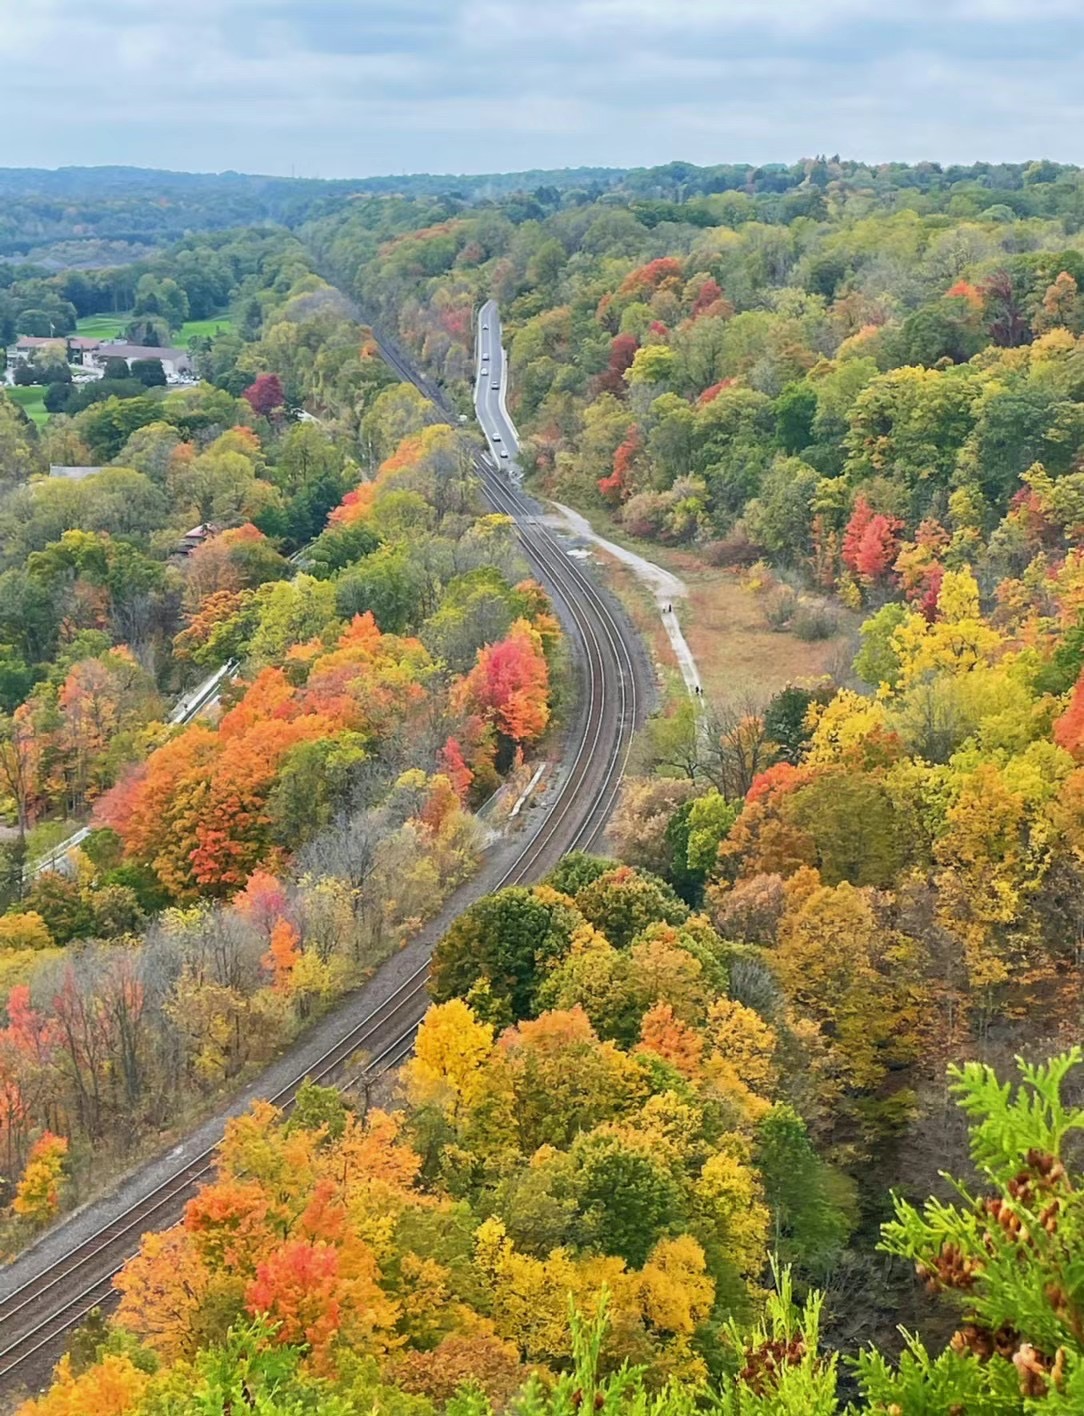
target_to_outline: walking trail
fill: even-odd
[[[629,567],[639,579],[652,590],[666,632],[675,653],[682,676],[690,695],[698,695],[700,676],[694,657],[682,631],[678,616],[672,605],[688,596],[688,588],[685,582],[671,572],[639,555],[597,534],[584,516],[566,505],[552,502],[567,529],[579,537],[596,545]]]

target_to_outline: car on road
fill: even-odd
[[[484,332],[488,332],[489,327],[487,323],[483,323],[482,328]]]
[[[509,454],[507,450],[502,449],[500,453],[500,457],[504,460],[509,460]]]
[[[493,436],[493,441],[496,443],[500,443],[502,440],[500,435],[495,433]]]
[[[499,391],[500,386],[498,382],[493,382],[490,386],[492,391]]]

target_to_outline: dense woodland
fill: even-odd
[[[53,421],[40,438],[7,402],[1,407],[23,462],[7,463],[0,597],[5,669],[0,775],[9,821],[0,948],[7,1025],[0,1032],[0,1155],[7,1200],[43,1126],[69,1144],[68,1167],[84,1187],[144,1138],[176,1123],[272,1056],[295,1030],[412,935],[479,862],[480,832],[472,813],[548,732],[565,674],[560,632],[542,590],[524,577],[510,520],[485,510],[464,433],[437,421],[421,397],[395,383],[343,299],[313,274],[293,239],[239,234],[222,248],[237,277],[236,299],[260,312],[256,337],[222,339],[214,352],[217,382],[110,397]],[[221,708],[185,727],[169,725],[168,706],[182,689],[229,664]],[[63,870],[34,871],[34,845],[85,821],[93,830]],[[104,469],[79,481],[35,475],[63,446],[71,462],[105,461]],[[323,422],[291,419],[286,397],[318,406]],[[194,522],[216,531],[184,555],[176,548]],[[6,1241],[25,1239],[28,1217],[16,1208]]]
[[[232,328],[200,348],[201,386],[109,397],[33,433],[10,409],[0,633],[11,667],[2,758],[14,824],[92,811],[97,825],[76,880],[44,875],[7,907],[12,956],[52,951],[7,1005],[13,1233],[46,1221],[70,1193],[79,1147],[128,1124],[157,1069],[176,1064],[193,1098],[241,1074],[288,1015],[292,1027],[410,929],[433,883],[473,868],[472,808],[560,712],[561,650],[549,606],[517,570],[508,523],[480,512],[463,438],[390,379],[358,319],[398,338],[468,411],[475,308],[499,299],[511,353],[512,403],[534,483],[644,541],[681,547],[749,587],[778,633],[830,634],[835,604],[863,619],[856,656],[832,678],[695,709],[675,697],[648,727],[609,835],[613,860],[568,859],[544,884],[491,896],[465,912],[436,949],[432,1008],[389,1111],[312,1089],[289,1119],[260,1109],[230,1128],[216,1182],[124,1272],[117,1324],[88,1328],[35,1413],[213,1411],[232,1401],[274,1411],[630,1410],[755,1412],[1076,1412],[1084,1402],[1084,1282],[1078,1266],[1080,962],[1084,926],[1084,182],[1059,166],[877,168],[820,158],[791,168],[671,168],[501,192],[410,189],[331,202],[296,231],[193,235],[139,274],[167,305],[185,264],[228,271]],[[234,659],[243,674],[217,725],[163,731],[157,700]],[[85,453],[112,467],[64,490],[34,472]],[[170,558],[177,535],[198,518],[228,527],[181,567]],[[103,980],[84,1043],[71,1025],[82,967]],[[82,946],[108,901],[126,942],[153,916],[141,944]],[[1018,1093],[1002,1087],[1019,1053],[1027,1058]],[[29,643],[27,607],[42,605],[43,630]],[[146,1024],[131,1068],[130,1011]],[[122,610],[142,562],[138,612]],[[139,527],[109,522],[143,504]]]

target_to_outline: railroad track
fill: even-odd
[[[641,707],[633,632],[582,568],[564,550],[528,501],[480,456],[475,463],[490,505],[515,519],[525,555],[551,597],[564,626],[577,647],[583,682],[576,725],[558,789],[545,819],[498,881],[486,883],[487,890],[539,879],[568,851],[589,848],[600,835],[616,799]],[[161,1183],[57,1260],[43,1266],[0,1297],[0,1396],[44,1376],[63,1349],[64,1339],[93,1309],[112,1300],[112,1278],[138,1248],[142,1233],[176,1224],[186,1203],[213,1169],[214,1145],[180,1165]],[[334,1082],[360,1050],[371,1057],[366,1070],[371,1077],[391,1069],[408,1055],[427,1004],[428,958],[383,1001],[352,1026],[325,1053],[267,1099],[287,1110],[303,1081]],[[440,394],[392,348],[382,346],[384,357],[397,372],[440,405]],[[346,1091],[357,1078],[339,1084]]]

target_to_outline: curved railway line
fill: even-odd
[[[565,551],[524,496],[479,455],[475,463],[490,505],[515,519],[525,556],[552,598],[567,633],[573,638],[582,672],[582,693],[560,781],[545,818],[498,881],[485,883],[488,890],[541,878],[566,852],[590,847],[600,834],[613,807],[642,708],[635,634],[581,566]],[[98,1230],[0,1296],[0,1396],[43,1377],[62,1350],[64,1336],[95,1307],[110,1301],[113,1277],[137,1249],[143,1232],[175,1224],[186,1202],[211,1170],[215,1146],[209,1146]],[[427,958],[384,1000],[353,1025],[318,1059],[267,1098],[287,1109],[305,1078],[325,1083],[340,1077],[350,1058],[363,1049],[372,1057],[367,1070],[371,1077],[395,1067],[408,1054],[427,1003]],[[391,347],[380,348],[394,370],[440,405],[440,394]],[[501,404],[507,373],[501,351]],[[515,438],[514,428],[504,421],[505,437]],[[339,1083],[343,1091],[353,1085],[354,1078]]]

